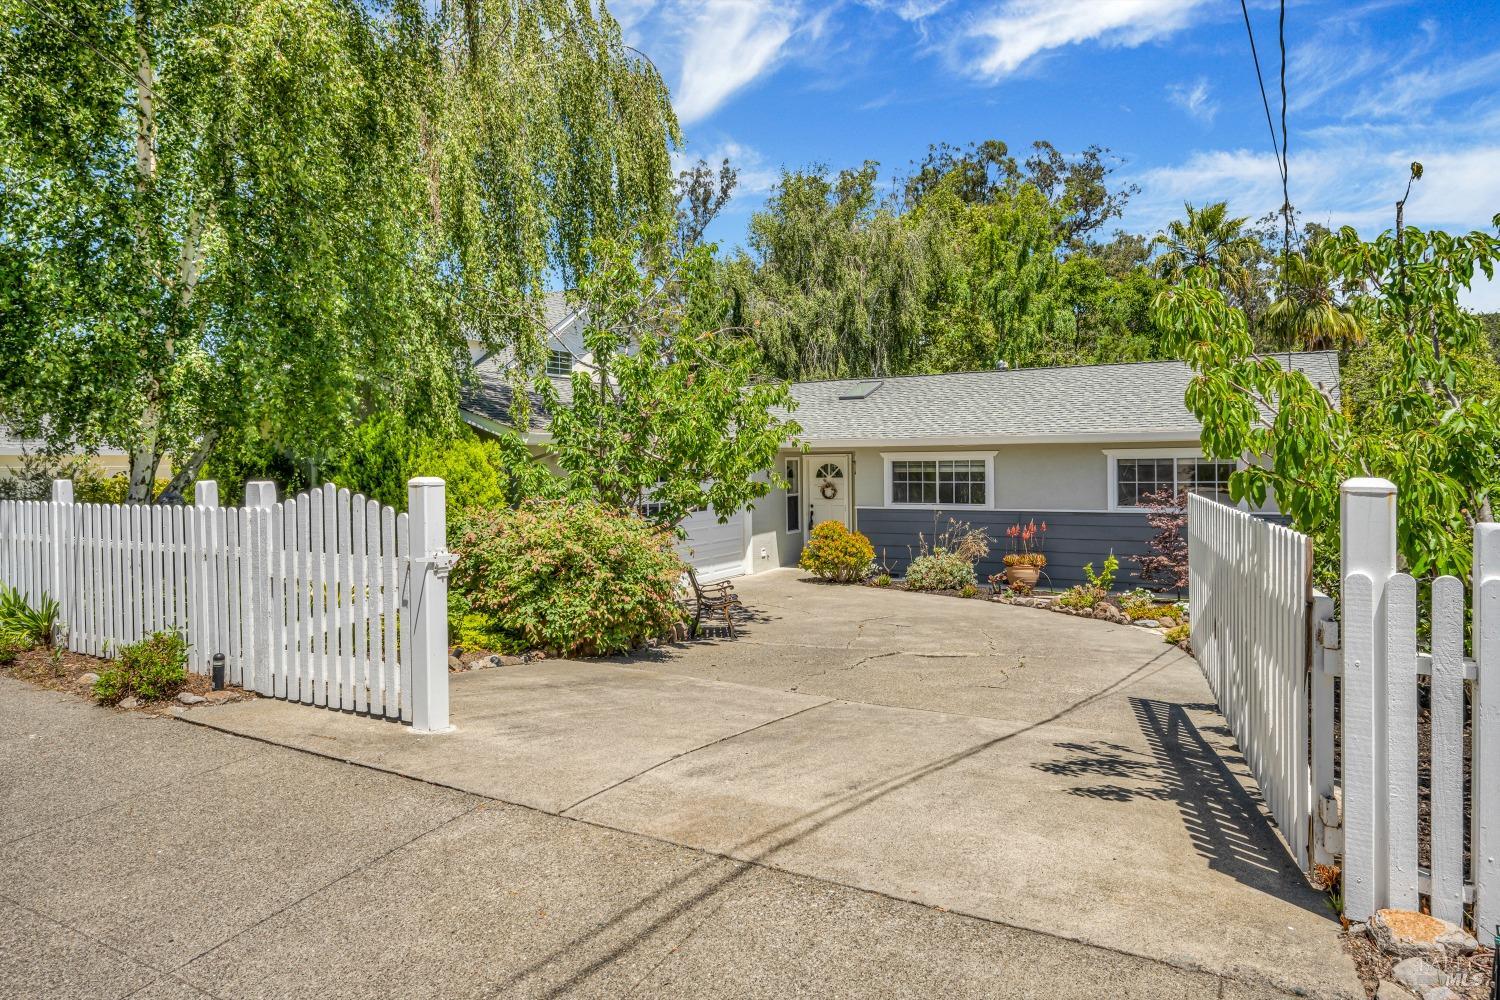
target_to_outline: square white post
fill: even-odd
[[[199,480],[195,482],[193,506],[198,507],[220,507],[218,486],[217,482],[213,480]]]
[[[49,556],[50,596],[59,603],[56,627],[65,631],[70,647],[74,630],[72,626],[72,615],[75,602],[73,598],[72,530],[74,486],[70,479],[57,479],[52,482],[51,503],[48,510],[50,546]],[[58,644],[60,636],[53,634],[54,645]]]
[[[446,548],[446,488],[443,479],[424,477],[410,480],[408,487],[408,506],[411,566],[405,613],[411,616],[411,648],[405,651],[411,662],[413,730],[417,732],[443,732],[449,730],[447,578],[452,559]]]
[[[1365,920],[1386,902],[1388,874],[1388,838],[1386,726],[1387,678],[1385,660],[1384,590],[1396,570],[1396,486],[1383,478],[1355,478],[1342,484],[1340,509],[1343,642],[1342,729],[1343,733],[1344,883],[1345,916],[1354,921]]]
[[[280,608],[272,609],[270,565],[271,539],[271,511],[276,502],[277,491],[275,483],[268,481],[249,481],[245,487],[245,507],[250,510],[250,537],[246,541],[249,558],[244,564],[243,576],[250,596],[249,640],[247,644],[251,660],[246,681],[260,694],[270,696],[273,692],[273,680],[271,668],[271,614],[281,614]]]
[[[1473,654],[1478,668],[1473,698],[1472,777],[1473,800],[1471,841],[1475,890],[1475,921],[1479,939],[1483,942],[1500,924],[1500,524],[1477,524],[1474,534],[1473,629]]]

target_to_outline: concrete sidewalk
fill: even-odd
[[[1303,881],[1263,819],[1252,785],[1192,660],[1144,632],[1022,609],[853,588],[810,588],[780,605],[759,600],[760,617],[740,643],[694,644],[631,664],[555,661],[457,676],[452,686],[455,733],[429,738],[392,725],[268,700],[183,713],[197,722],[759,866],[944,910],[1221,979],[1258,996],[1284,991],[1324,996],[1362,996],[1330,912]],[[799,641],[800,621],[819,621],[818,642]],[[914,700],[933,700],[974,713],[907,707]],[[830,697],[852,688],[894,705]],[[736,671],[764,687],[711,681]],[[1017,667],[1009,648],[1030,650],[1031,664]]]
[[[0,677],[0,997],[191,999],[196,998],[777,997],[1208,998],[1239,1000],[1283,995],[1263,987],[841,886],[176,722],[112,711]],[[413,743],[423,742],[400,728],[262,701]]]

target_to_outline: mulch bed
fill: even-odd
[[[93,700],[89,685],[80,679],[87,673],[99,674],[109,666],[111,661],[73,652],[62,648],[38,647],[19,653],[14,662],[0,667],[0,675],[13,677],[46,689],[65,692]],[[253,692],[230,686],[219,692],[213,692],[211,678],[206,675],[189,673],[186,684],[179,690],[203,696],[208,704],[251,699],[257,697]],[[135,709],[115,709],[119,711],[134,711],[161,715],[184,706],[174,699],[145,703]]]

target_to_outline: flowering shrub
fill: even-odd
[[[462,614],[488,620],[490,632],[507,638],[514,646],[543,649],[555,655],[596,655],[628,651],[650,638],[666,635],[682,617],[675,591],[684,568],[670,534],[633,515],[613,511],[593,501],[532,500],[517,508],[469,512],[456,531],[459,559],[451,578]]]
[[[840,582],[857,582],[865,577],[874,559],[873,547],[865,535],[851,531],[838,521],[825,521],[814,526],[809,539],[802,550],[798,566],[822,579]]]
[[[1087,583],[1075,586],[1059,597],[1057,603],[1065,607],[1087,610],[1093,609],[1108,596],[1118,570],[1119,564],[1118,558],[1111,551],[1103,563],[1102,571],[1096,574],[1092,562],[1085,564],[1083,570]]]
[[[908,565],[904,579],[907,589],[921,591],[944,590],[961,590],[975,586],[977,582],[973,563],[959,553],[939,549],[918,557]]]
[[[1044,520],[1039,526],[1033,518],[1026,525],[1016,524],[1006,530],[1007,543],[1010,550],[1003,558],[1004,565],[1009,567],[1020,566],[1034,567],[1040,569],[1047,565],[1047,559],[1042,552],[1047,526]]]

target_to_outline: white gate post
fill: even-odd
[[[1344,913],[1352,921],[1364,920],[1385,903],[1389,867],[1387,861],[1388,838],[1386,724],[1387,680],[1385,658],[1384,593],[1388,581],[1396,572],[1396,486],[1385,479],[1356,477],[1342,484],[1340,512],[1344,666],[1342,691],[1344,846]]]
[[[410,649],[405,651],[411,662],[413,729],[418,732],[443,732],[449,730],[447,599],[447,576],[453,560],[446,547],[446,491],[443,479],[424,477],[410,480],[408,487],[408,505],[411,565],[405,613],[412,616]]]
[[[245,484],[245,507],[250,510],[250,537],[243,540],[249,556],[244,573],[250,596],[250,640],[247,644],[250,659],[251,674],[242,681],[260,694],[270,696],[273,692],[272,672],[270,668],[271,602],[270,558],[271,540],[271,511],[276,502],[277,491],[275,483],[268,481],[250,481]],[[273,613],[281,613],[278,607]]]
[[[1473,626],[1473,654],[1478,668],[1473,700],[1472,769],[1471,785],[1473,792],[1471,851],[1475,889],[1475,924],[1481,941],[1500,924],[1500,524],[1476,524],[1474,535]]]
[[[72,617],[74,604],[73,593],[74,576],[71,556],[72,526],[72,505],[74,501],[74,486],[70,479],[57,479],[52,482],[51,503],[48,508],[49,526],[49,568],[51,597],[58,602],[58,616],[56,626],[66,631],[70,648],[74,631]],[[55,633],[53,639],[54,645],[58,644],[59,638]]]

